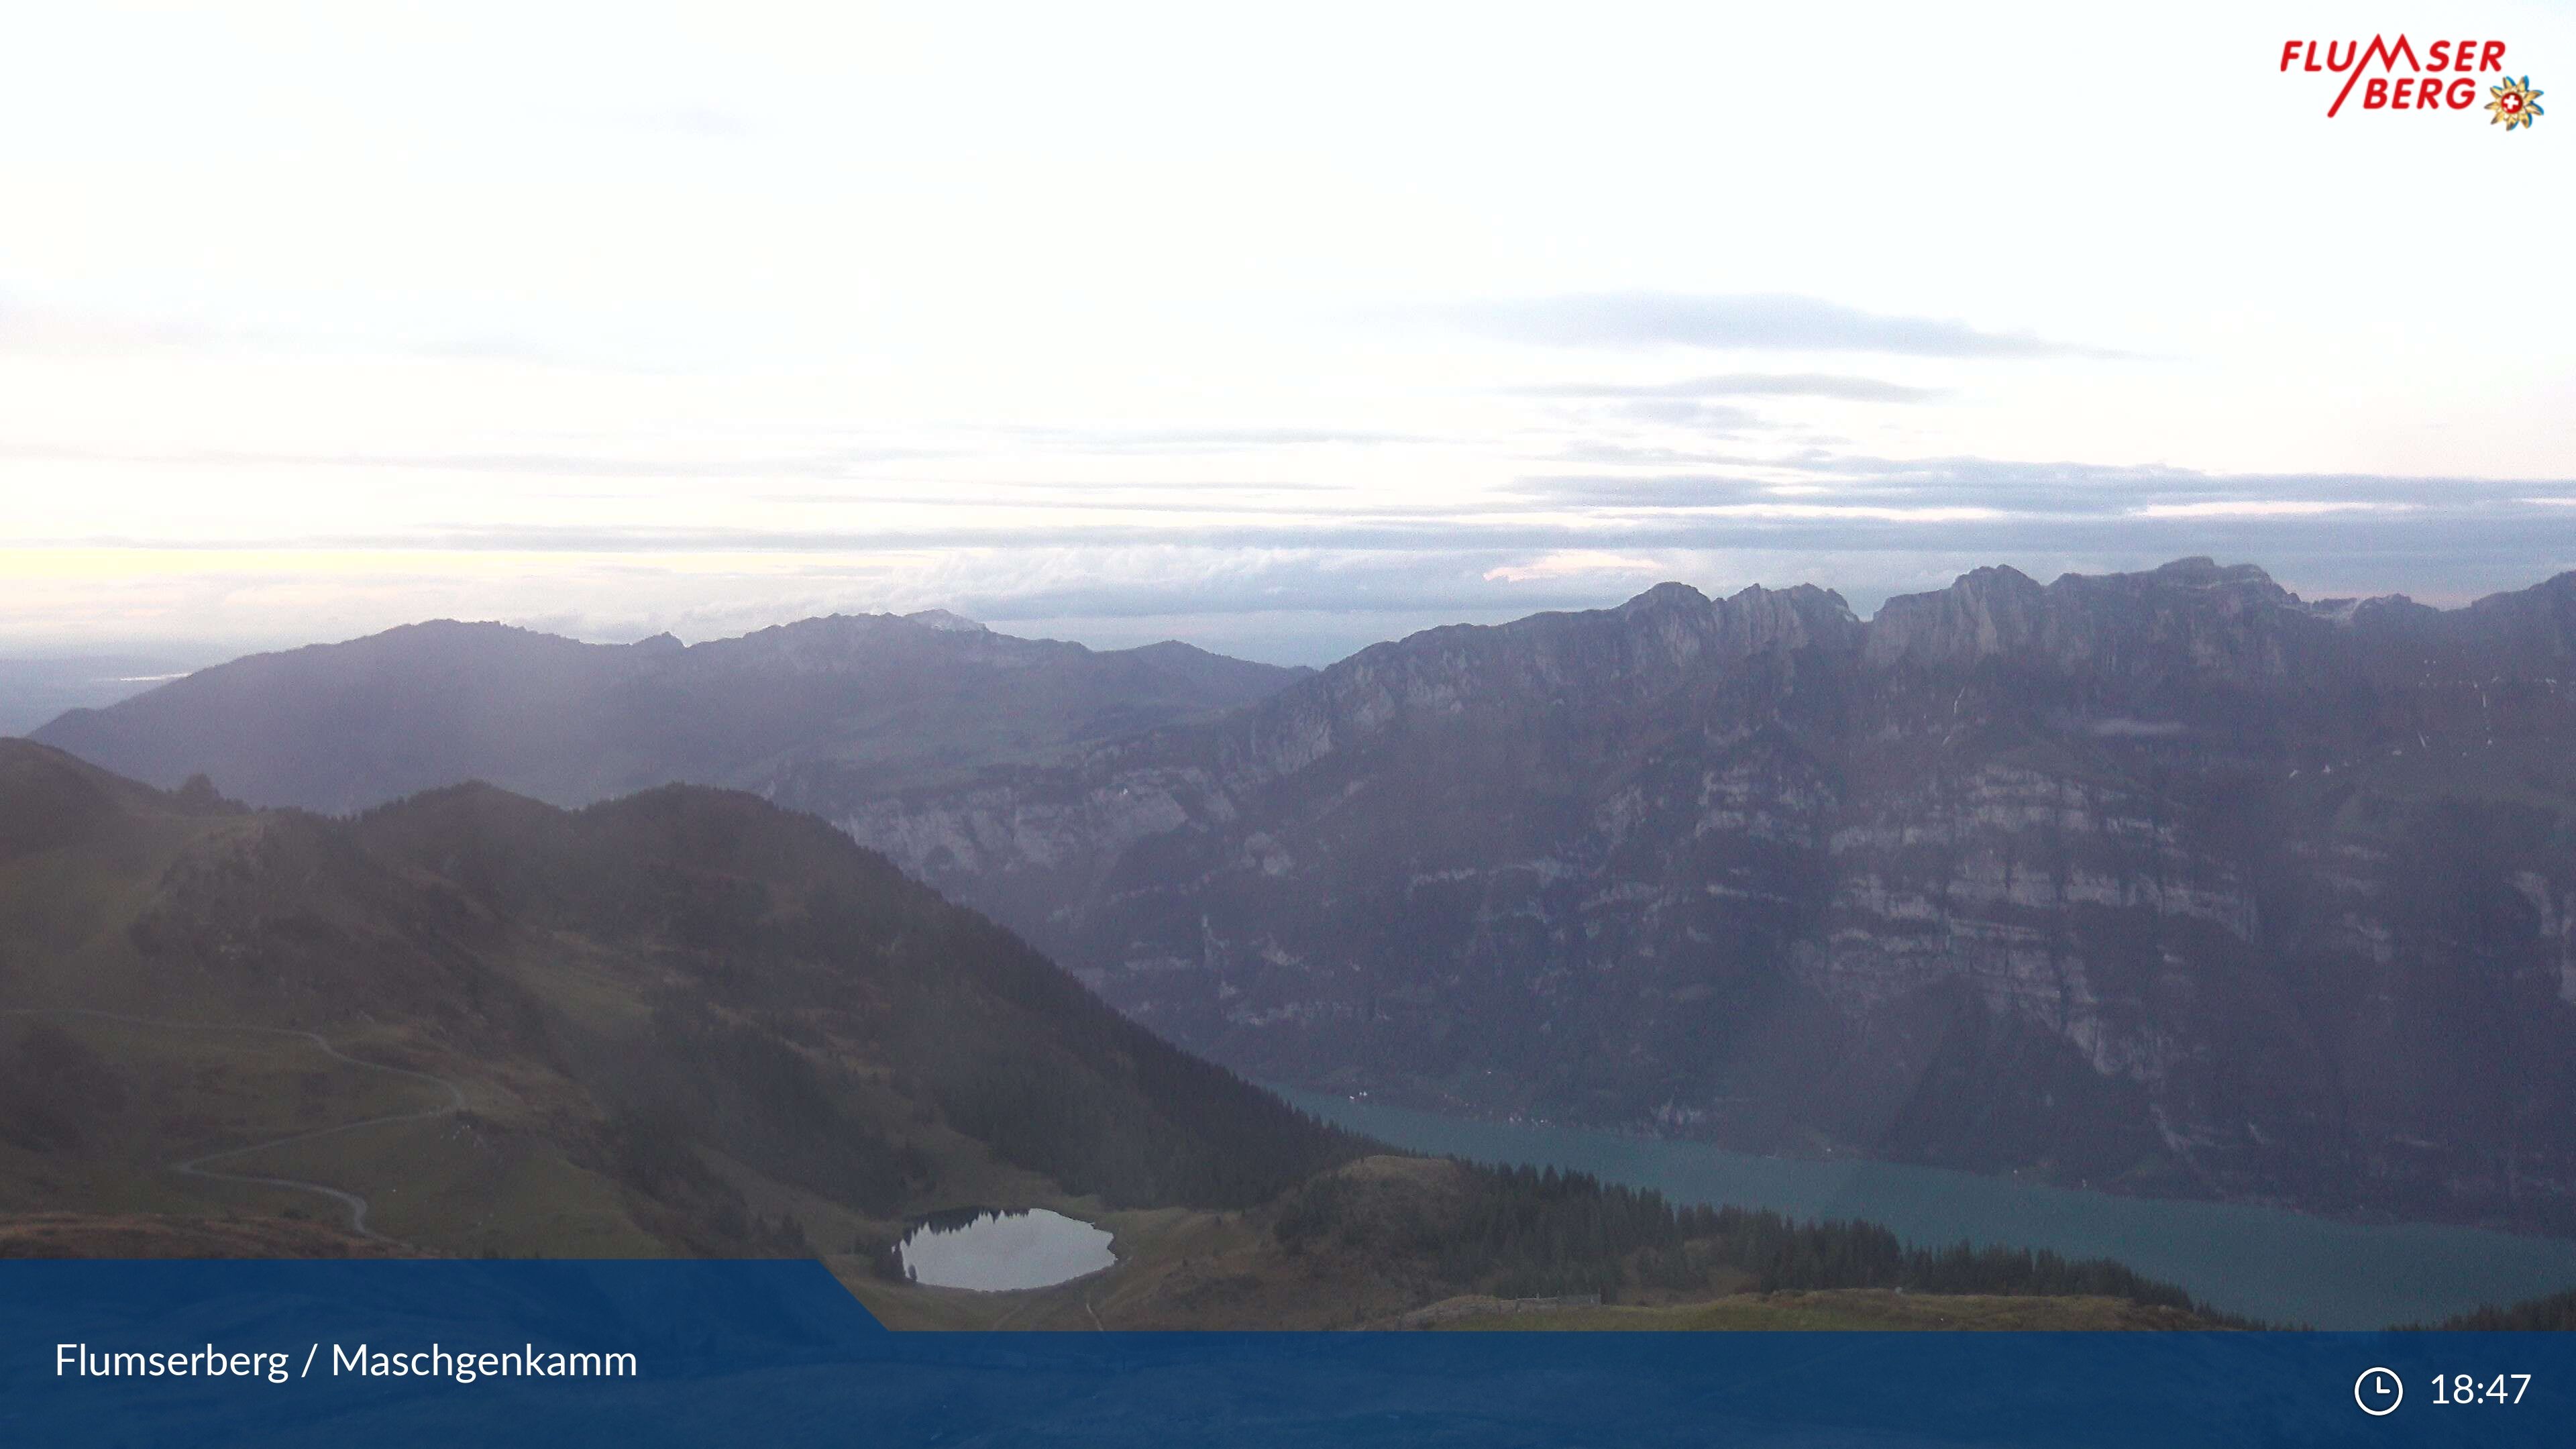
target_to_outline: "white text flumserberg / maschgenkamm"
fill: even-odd
[[[542,1351],[529,1344],[518,1350],[458,1352],[434,1343],[424,1349],[390,1350],[318,1344],[310,1345],[299,1366],[291,1352],[224,1352],[212,1346],[176,1351],[93,1350],[88,1344],[57,1344],[56,1376],[92,1378],[235,1377],[281,1383],[311,1376],[317,1367],[332,1377],[449,1379],[464,1385],[483,1378],[538,1377],[637,1377],[640,1369],[635,1354]]]

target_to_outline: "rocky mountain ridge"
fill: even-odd
[[[2276,1200],[2369,1214],[2576,1226],[2576,833],[2576,574],[2448,612],[2399,599],[2302,602],[2257,569],[2192,558],[2147,573],[2038,582],[1991,568],[1859,620],[1830,591],[1749,589],[1720,600],[1668,583],[1613,609],[1435,630],[1367,650],[1225,719],[1107,744],[1066,765],[990,770],[971,782],[823,810],[849,833],[1030,935],[1114,1003],[1171,1037],[1258,1076],[1442,1107],[1690,1133],[1769,1150],[1844,1150],[2155,1192]]]

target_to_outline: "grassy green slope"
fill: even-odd
[[[889,1241],[912,1213],[981,1202],[1089,1207],[1250,1204],[1349,1154],[1342,1137],[1120,1019],[1014,937],[947,903],[819,823],[735,794],[673,787],[571,814],[479,786],[433,792],[348,822],[231,808],[204,791],[153,792],[24,742],[0,743],[0,1211],[285,1214],[345,1223],[350,1209],[319,1188],[364,1198],[372,1231],[437,1252],[517,1254],[756,1253],[848,1250]],[[212,1152],[211,1178],[171,1170]]]
[[[1912,1254],[1880,1230],[1687,1209],[1591,1180],[1378,1154],[1120,1018],[1014,936],[945,901],[826,826],[741,795],[675,786],[570,813],[478,785],[435,791],[347,821],[231,807],[205,789],[154,792],[35,745],[0,741],[0,1252],[820,1255],[884,1321],[899,1327],[1808,1326],[2161,1326],[2200,1321],[2180,1295],[2107,1265]],[[968,1205],[1050,1206],[1108,1226],[1121,1261],[1104,1274],[1028,1293],[968,1294],[887,1279],[882,1251],[917,1214]],[[1501,1310],[1502,1299],[1591,1290],[1610,1302],[1549,1316]]]

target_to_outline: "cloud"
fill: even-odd
[[[1868,377],[1830,374],[1766,374],[1742,373],[1689,378],[1656,384],[1565,383],[1506,389],[1508,395],[1576,400],[1663,399],[1762,396],[1813,397],[1866,402],[1909,403],[1925,401],[1946,395],[1946,390],[1908,386]]]
[[[1697,506],[1711,499],[1818,498],[1847,504],[1912,508],[1979,507],[2034,519],[2167,519],[2310,518],[2355,513],[2455,513],[2465,510],[2521,514],[2550,505],[2546,495],[2569,483],[2454,476],[2341,474],[2221,474],[2161,465],[2115,465],[1974,458],[1892,459],[1814,449],[1777,456],[1666,453],[1659,450],[1588,446],[1558,455],[1568,461],[1640,465],[1640,471],[1528,475],[1514,481],[1510,492],[1534,505],[1577,507]]]
[[[968,430],[979,434],[1097,454],[1161,454],[1261,450],[1284,447],[1366,447],[1415,445],[1442,441],[1430,434],[1341,427],[1265,426],[1129,429],[1068,427],[1048,425],[1008,425]]]
[[[1909,460],[1817,452],[1799,456],[1786,465],[1839,488],[1924,501],[1969,499],[2025,510],[2135,515],[2190,506],[2205,514],[2289,512],[2282,504],[2331,504],[2342,510],[2361,505],[2441,509],[2507,507],[2522,504],[2533,492],[2566,487],[2565,483],[2460,476],[2326,473],[2215,473],[2160,464],[2116,465],[1955,457]]]
[[[2140,518],[2229,518],[2311,517],[2324,514],[2372,511],[2389,512],[2410,511],[2418,505],[2350,500],[2314,500],[2258,498],[2171,504],[2152,504],[2132,511]]]
[[[1047,550],[1006,562],[968,556],[907,576],[895,603],[904,607],[950,606],[997,627],[1066,620],[1217,619],[1291,615],[1313,619],[1340,616],[1360,622],[1345,627],[1346,646],[1302,662],[1322,662],[1387,634],[1350,635],[1349,628],[1380,628],[1387,617],[1409,620],[1405,628],[1428,628],[1453,622],[1496,622],[1551,608],[1585,608],[1618,601],[1662,579],[1693,571],[1685,556],[1623,556],[1576,550],[1524,554],[1498,551],[1347,554],[1323,550],[1225,551],[1185,545],[1110,550]]]
[[[1653,508],[1698,507],[1751,502],[1775,496],[1776,485],[1748,476],[1704,472],[1642,476],[1620,475],[1529,476],[1515,481],[1511,491],[1518,496],[1543,505],[1580,507]]]
[[[2166,466],[1953,458],[1899,459],[1813,448],[1764,454],[1575,447],[1608,462],[1533,472],[1477,496],[1426,498],[1361,488],[1165,477],[1131,485],[881,475],[875,465],[915,453],[853,442],[845,447],[678,461],[582,452],[300,456],[251,452],[129,456],[136,460],[264,466],[293,461],[353,468],[433,468],[596,478],[687,476],[740,479],[726,524],[628,521],[592,504],[533,506],[509,524],[417,514],[402,524],[183,536],[145,522],[19,538],[19,547],[194,552],[584,554],[672,559],[684,555],[927,555],[945,549],[1128,548],[1188,541],[1212,548],[1325,550],[1344,554],[1497,552],[1479,571],[1552,552],[1761,546],[1863,552],[1961,548],[2009,561],[2033,550],[2075,549],[2149,555],[2237,552],[2230,537],[2278,539],[2267,547],[2321,553],[2326,539],[2395,558],[2409,529],[2420,533],[2425,561],[2483,546],[2511,557],[2576,556],[2565,498],[2576,486],[2568,480],[2383,475],[2219,474]],[[1615,404],[1686,410],[1676,420],[1719,426],[1697,399],[1652,397]],[[66,457],[45,446],[21,446],[0,456]]]
[[[1480,575],[1485,581],[1519,583],[1554,580],[1586,574],[1611,574],[1656,577],[1669,565],[1656,558],[1616,554],[1595,550],[1567,550],[1545,554],[1533,560],[1495,566]]]
[[[1908,387],[1869,378],[1816,374],[1733,374],[1650,384],[1574,383],[1507,389],[1503,395],[1556,401],[1569,422],[1582,430],[1617,432],[1621,424],[1631,428],[1689,431],[1720,438],[1737,438],[1758,431],[1784,436],[1784,427],[1756,411],[1723,399],[1801,396],[1870,401],[1911,401],[1938,395],[1934,390]],[[1590,452],[1595,461],[1613,461],[1612,451],[1630,445],[1594,438],[1576,446]]]
[[[1734,465],[1757,467],[1766,465],[1769,460],[1758,454],[1714,451],[1642,445],[1594,439],[1573,442],[1544,456],[1548,461],[1589,464],[1695,468]]]
[[[2007,562],[2035,576],[2141,568],[2195,553],[2255,561],[2309,597],[2404,592],[2442,603],[2529,584],[2576,566],[2575,480],[2340,474],[2219,474],[2158,464],[1888,457],[1816,447],[1693,452],[1583,444],[1601,463],[1554,463],[1478,496],[1426,498],[1364,485],[1161,477],[1114,485],[1078,480],[860,476],[864,463],[907,454],[862,433],[831,446],[668,462],[569,444],[560,452],[289,455],[207,452],[164,461],[452,468],[580,476],[737,471],[771,486],[735,492],[721,528],[588,507],[533,511],[517,525],[419,514],[416,524],[337,524],[209,538],[138,515],[107,536],[20,537],[13,549],[184,551],[194,559],[55,572],[0,607],[0,636],[63,620],[188,620],[211,636],[250,637],[292,614],[309,634],[326,619],[369,628],[442,613],[546,618],[591,637],[634,637],[668,625],[693,638],[835,609],[949,607],[1014,631],[1098,641],[1170,636],[1315,663],[1400,629],[1611,604],[1664,577],[1712,590],[1812,582],[1836,588],[1865,614],[1888,595],[1940,587],[1970,567]],[[1661,390],[1606,406],[1727,407],[1723,389],[1706,398]],[[15,456],[63,456],[31,445]]]
[[[442,615],[532,621],[590,638],[634,639],[666,627],[694,640],[822,613],[949,607],[1011,633],[1076,639],[1098,646],[1172,638],[1280,662],[1323,663],[1378,640],[1445,623],[1502,621],[1540,610],[1608,607],[1667,577],[1716,595],[1749,583],[1829,585],[1866,616],[1892,594],[1940,589],[1969,568],[2006,562],[2037,578],[2144,568],[2194,553],[2255,562],[2308,598],[2405,592],[2438,604],[2529,585],[2576,566],[2576,538],[2562,509],[2513,504],[2295,517],[2131,518],[2106,504],[2089,514],[1762,508],[1668,497],[1653,507],[1570,507],[1552,518],[1477,512],[1355,525],[1320,516],[1217,527],[1079,526],[758,532],[545,529],[235,542],[242,555],[163,568],[42,574],[0,602],[0,642],[110,636],[146,625],[172,636],[293,644]],[[494,550],[470,568],[414,551],[442,548]]]
[[[1804,351],[1862,351],[1959,358],[2110,357],[2118,353],[2021,334],[1986,331],[1955,320],[1867,312],[1818,299],[1788,294],[1706,295],[1632,292],[1581,294],[1481,303],[1450,310],[1453,321],[1486,335],[1545,346],[1615,348],[1682,347]]]
[[[1572,549],[1749,548],[1877,554],[1946,549],[2004,563],[2037,551],[2135,556],[2152,561],[2198,553],[2317,556],[2332,552],[2405,561],[2408,580],[2474,556],[2562,559],[2542,575],[2576,564],[2563,511],[2532,505],[2475,502],[2320,513],[2149,514],[2113,501],[2037,509],[1955,498],[1822,493],[1746,480],[1694,476],[1691,480],[1563,480],[1544,485],[1545,496],[1486,510],[1417,510],[1351,518],[1329,513],[1269,513],[1220,521],[1139,515],[1094,523],[1074,516],[1025,522],[930,521],[902,526],[729,528],[566,525],[419,527],[398,532],[225,539],[104,536],[28,541],[34,547],[229,553],[617,555],[669,559],[675,567],[722,556],[793,555],[844,560],[965,550],[1119,549],[1187,544],[1210,549],[1321,551],[1340,554],[1511,555]]]
[[[0,458],[114,457],[129,462],[435,469],[594,478],[690,476],[743,480],[731,495],[747,508],[726,526],[654,526],[568,512],[502,524],[421,517],[396,529],[315,528],[306,535],[175,538],[146,527],[21,540],[35,547],[639,554],[802,553],[1071,545],[1117,547],[1195,538],[1214,546],[1320,548],[1350,551],[1633,547],[1660,534],[1707,540],[1726,530],[1855,529],[1853,547],[1900,547],[1929,528],[1979,525],[2030,538],[2107,527],[2202,530],[2302,524],[2322,533],[2381,524],[2518,528],[2561,552],[2576,546],[2566,526],[2570,480],[2347,474],[2219,474],[2158,464],[2121,465],[1960,457],[1904,459],[1816,448],[1728,453],[1614,446],[1583,439],[1556,456],[1579,466],[1522,476],[1473,500],[1431,500],[1319,482],[1164,478],[1128,483],[889,476],[874,465],[937,456],[939,452],[856,438],[830,447],[666,460],[607,452],[447,453],[84,452],[39,445],[0,446]],[[1721,403],[1658,396],[1616,401],[1615,407],[1656,409],[1665,422],[1717,427],[1740,423]],[[1880,525],[1897,530],[1882,545],[1864,541]],[[869,509],[900,504],[907,512],[878,516]]]
[[[1723,436],[1736,435],[1761,426],[1760,416],[1742,407],[1683,398],[1650,397],[1616,403],[1609,409],[1618,419],[1651,427],[1676,428]]]

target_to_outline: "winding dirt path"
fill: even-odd
[[[367,1226],[369,1203],[364,1196],[310,1181],[212,1170],[207,1165],[288,1145],[369,1128],[439,1118],[461,1111],[465,1104],[461,1088],[446,1078],[350,1057],[318,1034],[294,1029],[148,1018],[84,1008],[0,1008],[0,1016],[77,1016],[151,1028],[242,1033],[293,1038],[314,1045],[328,1057],[351,1066],[432,1084],[448,1095],[444,1105],[418,1111],[383,1115],[301,1132],[245,1146],[205,1154],[169,1164],[169,1171],[204,1180],[266,1186],[318,1194],[339,1204],[349,1211],[351,1232],[377,1241],[392,1241]]]

